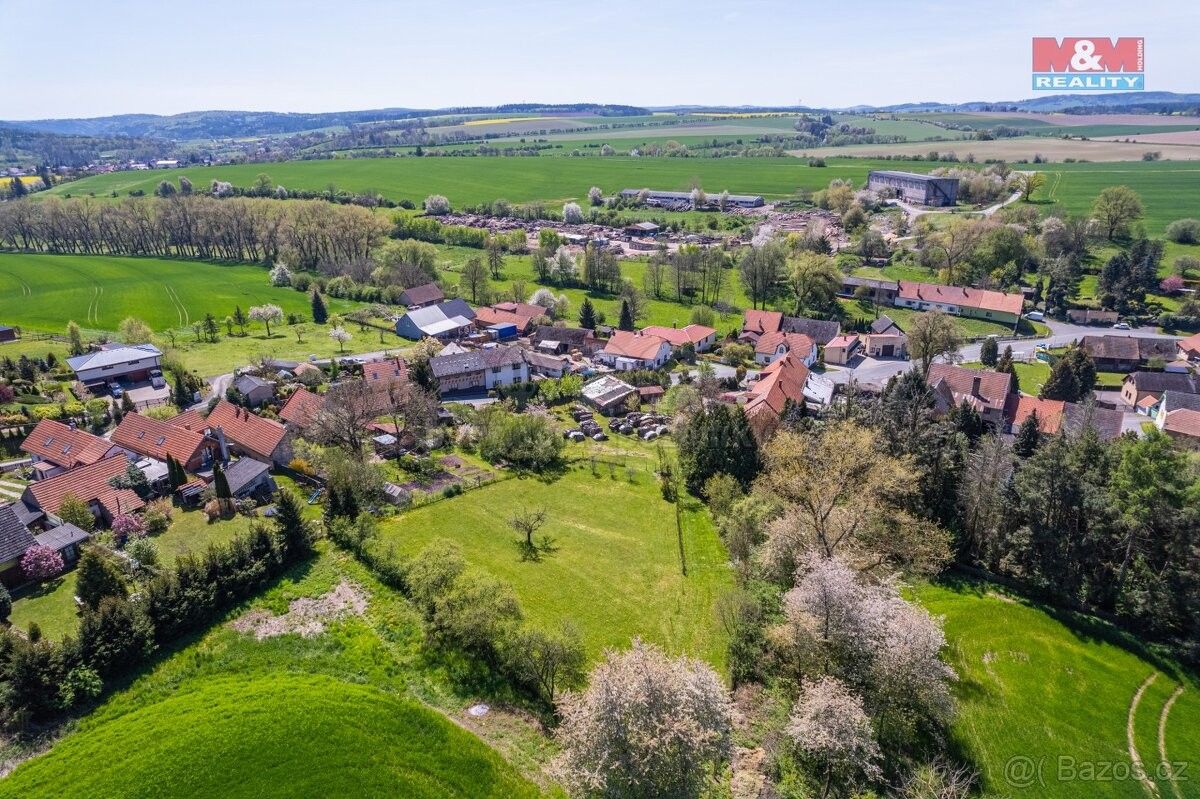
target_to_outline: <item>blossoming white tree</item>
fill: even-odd
[[[332,328],[328,334],[330,338],[338,342],[339,346],[339,352],[344,352],[344,346],[346,342],[352,339],[352,335],[342,327],[338,326]]]
[[[684,798],[700,796],[714,771],[731,755],[731,703],[720,677],[706,664],[686,657],[670,658],[657,647],[636,640],[627,652],[607,652],[606,660],[593,671],[586,692],[565,694],[557,703],[562,720],[557,735],[563,751],[555,764],[555,772],[574,793],[618,798],[664,796]]]
[[[267,338],[271,335],[270,325],[274,322],[280,322],[283,318],[283,311],[278,305],[270,304],[251,307],[249,311],[249,319],[263,322],[266,327]]]
[[[823,677],[815,681],[805,682],[790,717],[786,732],[806,759],[811,760],[823,778],[821,797],[828,795],[832,780],[837,779],[839,785],[849,789],[861,779],[874,780],[882,776],[878,764],[881,754],[871,721],[864,709],[862,700],[837,678]]]

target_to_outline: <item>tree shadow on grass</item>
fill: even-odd
[[[523,539],[514,539],[522,562],[539,562],[546,557],[554,555],[560,548],[555,545],[555,539],[549,536],[543,536],[531,543]]]

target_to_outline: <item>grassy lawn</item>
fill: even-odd
[[[237,536],[249,530],[252,519],[239,514],[227,520],[220,520],[209,523],[204,513],[199,510],[184,511],[176,507],[169,529],[152,539],[158,547],[160,563],[166,567],[183,555],[189,554],[202,555],[211,545],[227,543]]]
[[[885,314],[898,323],[902,328],[907,329],[914,320],[924,312],[905,308],[885,306],[881,305],[871,306],[854,299],[838,298],[850,318],[865,318],[869,320]],[[950,318],[963,338],[977,338],[990,335],[1013,336],[1013,325],[983,320],[955,316]],[[1022,318],[1018,332],[1022,334],[1044,334],[1048,329],[1043,325]]]
[[[1165,739],[1170,760],[1191,762],[1200,756],[1200,693],[1194,675],[1181,674],[1172,663],[1155,663],[1140,652],[1134,640],[1097,621],[1068,619],[1067,625],[1037,606],[1017,600],[982,583],[954,582],[920,588],[916,597],[934,614],[944,615],[950,661],[957,672],[958,716],[951,733],[980,771],[985,792],[1017,798],[1118,797],[1136,799],[1146,796],[1136,779],[1083,782],[1059,778],[1059,757],[1074,758],[1078,764],[1108,762],[1130,766],[1125,730],[1131,701],[1140,684],[1153,672],[1159,675],[1144,696],[1134,717],[1136,747],[1149,772],[1158,765],[1157,728],[1164,702],[1177,684],[1186,686],[1167,718]],[[1043,767],[1041,784],[1016,785],[1005,779],[1004,765],[1015,757],[1026,757]],[[1172,796],[1168,783],[1159,780],[1160,796]],[[1188,781],[1179,784],[1184,796],[1193,796]]]
[[[674,652],[688,652],[722,668],[725,661],[725,638],[712,611],[715,597],[733,583],[726,556],[707,513],[697,502],[687,501],[682,517],[687,576],[682,576],[673,507],[660,498],[653,460],[631,450],[627,464],[635,470],[632,481],[623,466],[611,470],[602,463],[594,476],[588,464],[575,464],[556,480],[511,479],[404,513],[382,524],[381,543],[411,556],[432,539],[445,538],[460,542],[469,561],[513,584],[531,622],[549,627],[569,618],[582,628],[590,657],[596,660],[604,647],[626,647],[635,635],[659,643]],[[549,518],[541,533],[553,539],[554,551],[538,562],[522,561],[507,517],[522,507],[545,507]]]
[[[381,341],[380,331],[370,328],[363,332],[355,324],[346,329],[354,337],[345,344],[343,353],[337,342],[328,337],[329,326],[305,323],[306,331],[299,342],[293,329],[285,325],[278,328],[272,327],[272,335],[268,340],[263,329],[250,328],[246,336],[221,336],[216,343],[197,342],[192,334],[177,337],[174,347],[163,335],[156,336],[156,343],[164,352],[178,356],[184,366],[205,377],[226,373],[237,367],[252,363],[265,356],[275,358],[303,361],[313,354],[320,358],[343,357],[358,353],[385,351],[397,353],[413,344],[391,333],[383,332]]]
[[[1032,362],[1014,362],[1014,368],[1021,391],[1026,394],[1037,396],[1042,385],[1049,379],[1051,372],[1051,365],[1040,361]],[[1103,389],[1114,390],[1119,389],[1125,375],[1121,373],[1107,372],[1097,372],[1096,384]],[[963,363],[963,366],[974,369],[980,369],[985,368],[978,362]]]
[[[78,625],[77,607],[74,600],[77,572],[72,570],[65,574],[14,598],[10,622],[14,628],[25,631],[31,622],[37,622],[45,639],[58,641],[68,635],[74,635]]]
[[[457,687],[439,666],[436,655],[424,652],[417,614],[342,555],[327,550],[315,560],[296,568],[250,606],[281,614],[295,598],[320,596],[347,578],[370,595],[366,614],[328,623],[326,633],[309,639],[293,634],[258,641],[221,623],[182,648],[167,651],[125,687],[112,694],[46,753],[27,762],[0,783],[0,797],[90,797],[95,796],[222,797],[398,796],[444,799],[532,797],[544,795],[504,758],[548,784],[540,769],[549,747],[532,722],[505,710],[492,696]],[[462,711],[479,699],[493,702],[493,712],[477,722]],[[495,750],[463,728],[473,729],[494,742]]]

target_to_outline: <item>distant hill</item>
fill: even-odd
[[[961,103],[917,102],[883,106],[858,106],[844,110],[898,112],[944,111],[948,112],[1003,111],[1102,113],[1129,113],[1200,112],[1200,93],[1182,93],[1158,91],[1092,94],[1057,94],[1012,101],[974,101]]]
[[[102,156],[116,159],[145,160],[164,156],[172,151],[172,144],[168,141],[135,136],[109,134],[89,135],[49,132],[4,126],[0,122],[0,165],[16,166],[42,164],[78,167],[100,160]]]
[[[389,108],[358,111],[318,113],[297,113],[217,110],[189,112],[166,116],[146,114],[132,114],[80,119],[50,119],[0,122],[0,126],[23,130],[67,135],[151,137],[178,141],[287,134],[316,129],[401,120],[440,115],[496,113],[593,114],[600,116],[630,116],[650,113],[646,109],[632,106],[587,103],[569,104],[520,103],[507,105],[434,109]]]

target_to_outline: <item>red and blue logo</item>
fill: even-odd
[[[1140,91],[1145,89],[1144,58],[1144,39],[1140,37],[1125,37],[1114,39],[1103,37],[1034,37],[1032,41],[1033,70],[1032,85],[1033,90],[1052,91]]]

